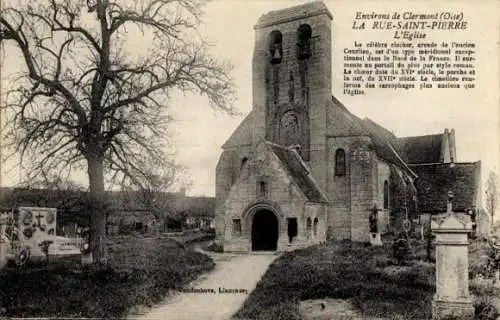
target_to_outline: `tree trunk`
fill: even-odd
[[[90,157],[88,161],[89,190],[89,204],[91,227],[91,241],[92,255],[94,263],[102,265],[107,264],[106,228],[106,209],[104,193],[103,159],[96,157]]]

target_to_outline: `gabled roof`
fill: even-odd
[[[384,128],[369,119],[365,118],[363,122],[374,145],[375,151],[379,157],[386,160],[391,163],[405,169],[413,175],[415,176],[415,173],[409,168],[405,162],[401,157],[398,152],[397,147],[394,142],[395,136]]]
[[[442,134],[435,134],[433,135],[429,135],[409,137],[398,138],[397,143],[399,147],[401,157],[409,164],[437,163],[441,162],[441,154],[443,139]]]
[[[398,152],[398,147],[396,143],[396,138],[393,133],[384,128],[368,118],[362,120],[350,112],[339,100],[332,96],[333,108],[329,113],[331,119],[328,120],[335,125],[328,127],[328,135],[335,136],[368,136],[372,140],[375,153],[381,158],[404,169],[414,176],[416,175],[407,165]]]
[[[322,203],[328,202],[328,200],[311,176],[309,169],[302,160],[298,152],[294,149],[281,146],[268,142],[273,152],[275,153],[286,169],[291,177],[302,191],[309,201],[313,202]]]
[[[250,145],[252,142],[252,135],[254,128],[253,129],[254,121],[254,111],[252,110],[243,120],[229,138],[222,146],[223,149],[240,146],[245,145]]]
[[[421,212],[435,213],[440,212],[446,212],[448,191],[454,192],[453,209],[455,211],[462,212],[474,206],[478,205],[480,194],[480,177],[481,161],[470,163],[456,163],[420,165],[412,165],[411,168],[417,173],[419,177],[415,182],[418,193],[418,210]]]
[[[327,112],[328,122],[335,125],[327,127],[327,134],[331,136],[359,136],[368,135],[362,123],[362,120],[353,114],[334,96],[332,96],[332,103],[333,109]]]

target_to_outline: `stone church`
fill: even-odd
[[[453,189],[462,202],[457,210],[465,210],[477,206],[479,199],[479,181],[480,162],[457,164],[454,130],[434,135],[400,138],[369,119],[359,119],[331,94],[332,82],[332,15],[323,2],[312,2],[307,4],[270,12],[261,16],[255,27],[255,44],[253,58],[253,108],[224,145],[216,170],[216,214],[215,223],[217,239],[223,243],[225,251],[291,250],[332,239],[359,241],[369,241],[369,214],[377,209],[379,230],[383,233],[399,228],[402,221],[426,213],[431,214],[446,209],[446,191]],[[419,188],[427,202],[425,207],[419,206]],[[419,185],[419,172],[424,172],[425,180]]]

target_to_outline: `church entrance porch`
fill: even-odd
[[[254,215],[252,221],[251,239],[252,245],[252,251],[277,251],[277,246],[279,234],[279,223],[275,213],[268,209],[259,209]]]

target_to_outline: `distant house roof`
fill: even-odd
[[[174,197],[169,201],[167,203],[168,210],[174,213],[184,213],[188,216],[201,217],[211,217],[215,216],[215,197],[200,197],[202,196],[194,197]]]
[[[290,175],[305,195],[309,201],[321,203],[328,202],[326,197],[321,191],[311,176],[309,170],[301,159],[297,151],[291,148],[286,148],[272,143],[268,143],[274,152],[280,160]]]
[[[442,134],[435,134],[433,135],[429,135],[409,137],[398,138],[397,143],[399,148],[400,154],[405,161],[410,164],[439,163],[440,161],[443,139]]]
[[[455,211],[462,212],[474,206],[478,206],[480,201],[480,177],[481,161],[470,163],[415,165],[410,167],[417,173],[419,177],[415,182],[418,193],[418,208],[420,212],[426,212],[430,213],[445,212],[447,205],[447,195],[448,191],[454,192],[453,209]]]

